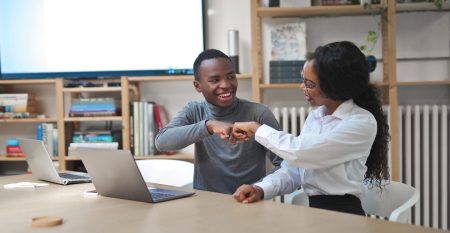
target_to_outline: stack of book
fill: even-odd
[[[15,94],[0,94],[0,119],[21,118],[26,118],[30,117],[30,113],[28,111],[27,113],[28,94],[24,93],[17,93]]]
[[[116,116],[119,111],[116,106],[114,98],[84,98],[82,99],[74,99],[70,108],[69,116],[74,117],[82,117],[103,116]]]
[[[8,139],[7,141],[6,152],[6,156],[9,157],[24,157],[24,154],[21,149],[19,143],[17,139]]]
[[[69,150],[72,150],[76,148],[93,148],[114,149],[118,149],[118,142],[113,142],[113,136],[111,131],[86,131],[84,132],[74,132],[72,136],[72,141],[69,146]]]
[[[72,142],[75,143],[99,143],[103,142],[107,143],[109,142],[113,142],[113,137],[111,131],[88,131],[84,132],[74,132],[72,138]]]
[[[301,76],[301,72],[303,68],[305,61],[301,60],[274,60],[270,61],[270,83],[300,83],[303,81]]]

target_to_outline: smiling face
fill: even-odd
[[[314,60],[310,60],[305,63],[302,72],[303,79],[303,83],[301,84],[301,88],[302,88],[306,99],[311,105],[312,106],[319,106],[324,104],[324,99],[326,99],[324,95],[321,91],[319,85],[319,80],[317,75],[314,71],[313,68],[313,64]]]
[[[327,109],[327,114],[332,114],[342,101],[338,101],[328,98],[320,88],[320,85],[318,75],[314,71],[313,67],[314,63],[314,60],[310,60],[305,63],[302,71],[303,81],[301,85],[306,99],[310,104],[312,106],[320,106],[324,105]]]
[[[235,72],[232,65],[231,61],[225,58],[219,58],[207,59],[202,61],[198,69],[199,80],[194,80],[194,86],[197,91],[202,93],[206,100],[207,101],[212,104],[219,107],[227,107],[231,105],[236,97],[236,93],[238,85]]]

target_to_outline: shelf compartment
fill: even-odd
[[[3,123],[54,123],[56,122],[56,118],[22,118],[20,119],[0,119],[0,122]]]
[[[64,122],[79,122],[96,121],[121,121],[124,119],[120,116],[99,116],[97,117],[66,117],[64,118]]]

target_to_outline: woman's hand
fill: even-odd
[[[235,199],[240,202],[245,203],[250,203],[258,201],[262,199],[264,195],[264,191],[259,187],[255,185],[249,185],[246,184],[242,185],[237,189],[233,195],[234,199]]]
[[[260,123],[253,121],[251,122],[235,122],[232,129],[232,136],[230,139],[230,143],[235,143],[237,140],[243,142],[248,140],[254,135],[256,131],[261,125]]]

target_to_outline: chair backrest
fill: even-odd
[[[408,218],[412,207],[419,201],[420,197],[419,191],[413,187],[409,185],[399,182],[394,181],[390,181],[388,185],[384,186],[382,191],[375,187],[371,188],[367,192],[361,200],[363,208],[367,214],[379,216],[387,218],[392,221],[407,223],[409,219]]]
[[[174,186],[179,187],[186,187],[190,188],[192,187],[194,171],[194,165],[189,162],[179,160],[161,159],[153,159],[151,160],[137,160],[136,162],[141,173],[143,177],[146,182],[156,183]]]
[[[419,201],[420,197],[419,191],[409,185],[400,182],[390,181],[390,183],[384,187],[382,193],[378,188],[374,187],[368,190],[366,194],[361,199],[362,206],[367,215],[374,215],[386,218],[390,221],[408,223],[408,218],[412,207]],[[301,190],[297,190],[292,193],[285,196],[285,203],[298,205],[309,206],[308,196]]]

